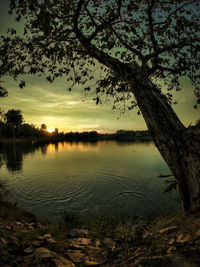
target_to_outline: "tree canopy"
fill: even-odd
[[[19,110],[11,109],[9,110],[5,113],[5,115],[6,123],[10,124],[14,127],[17,127],[21,125],[23,121],[22,111],[18,109]]]
[[[70,83],[69,90],[77,83],[81,85],[86,92],[92,90],[88,81],[95,81],[96,102],[100,104],[100,97],[102,93],[114,96],[116,103],[121,102],[125,99],[130,99],[129,108],[134,108],[138,104],[132,98],[133,96],[128,83],[130,73],[135,79],[135,83],[144,76],[158,85],[162,79],[169,91],[167,95],[170,103],[172,89],[180,90],[180,78],[187,75],[194,86],[194,92],[197,98],[197,103],[200,103],[199,73],[200,59],[200,37],[199,33],[200,19],[199,4],[197,0],[113,0],[106,1],[94,0],[64,0],[60,1],[52,0],[11,0],[10,13],[16,16],[17,22],[24,18],[24,35],[19,37],[14,29],[8,29],[8,36],[1,36],[0,53],[1,64],[0,69],[0,76],[9,75],[16,78],[21,74],[31,74],[46,75],[47,80],[51,82],[56,78],[65,75]],[[96,67],[100,68],[99,77],[94,77],[94,71]],[[25,82],[21,81],[19,85],[22,89],[25,85]]]

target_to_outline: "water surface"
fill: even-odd
[[[18,205],[40,216],[53,220],[59,220],[61,214],[64,210],[79,211],[80,213],[92,215],[102,211],[105,214],[117,216],[122,213],[127,216],[138,216],[151,217],[161,213],[175,209],[178,205],[177,198],[177,194],[174,195],[163,193],[166,186],[162,178],[157,177],[161,173],[166,174],[170,173],[169,169],[161,157],[154,144],[150,142],[118,143],[114,141],[107,142],[87,143],[72,143],[62,142],[45,144],[31,143],[1,144],[0,153],[1,159],[0,179],[9,191],[7,198],[12,201],[17,201]]]

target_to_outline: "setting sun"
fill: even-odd
[[[55,131],[55,127],[47,127],[47,131],[50,133],[54,132]]]

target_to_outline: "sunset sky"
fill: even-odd
[[[49,127],[55,127],[62,131],[84,131],[95,130],[101,132],[113,132],[119,129],[128,129],[133,130],[146,129],[145,123],[142,117],[137,115],[136,111],[128,111],[124,114],[120,114],[120,112],[112,110],[112,102],[108,101],[101,105],[97,106],[93,100],[94,96],[85,96],[81,86],[75,88],[72,92],[68,92],[69,83],[68,85],[65,77],[58,79],[52,84],[46,81],[45,77],[27,76],[24,78],[26,82],[26,86],[22,91],[18,86],[20,80],[17,82],[8,77],[3,78],[2,86],[8,89],[9,97],[0,99],[0,108],[5,111],[12,108],[17,109],[21,109],[26,123],[32,124],[31,123],[38,127],[44,122]],[[179,104],[174,106],[175,110],[183,123],[187,126],[191,123],[194,124],[199,117],[199,109],[195,110],[193,106],[195,102],[195,98],[193,94],[193,89],[188,80],[185,77],[182,81],[182,91],[175,94],[174,100],[177,100]],[[3,36],[6,32],[6,28],[13,26],[14,20],[8,15],[9,1],[7,0],[1,0],[0,5],[0,32]],[[20,25],[17,25],[19,31],[20,33]]]

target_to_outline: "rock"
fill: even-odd
[[[200,236],[200,229],[198,229],[196,233],[195,234],[195,235]]]
[[[173,239],[172,237],[168,243],[170,245],[172,245],[175,241],[174,237]]]
[[[43,238],[51,238],[52,236],[51,235],[47,233],[47,234],[44,235]]]
[[[96,261],[85,260],[87,261],[84,262],[86,266],[96,266],[102,264]]]
[[[59,257],[59,258],[52,259],[53,262],[55,263],[56,267],[76,267],[74,263],[73,263],[67,259],[63,257]]]
[[[28,224],[28,222],[25,226],[30,230],[33,230],[35,228],[31,225],[33,224]]]
[[[88,230],[84,229],[72,229],[68,234],[67,236],[72,237],[87,237],[88,235]]]
[[[109,252],[107,251],[109,250],[98,248],[95,247],[95,249],[91,248],[89,248],[87,252],[89,257],[88,261],[89,260],[90,261],[94,261],[100,263],[98,264],[103,264],[108,257]]]
[[[55,244],[57,242],[52,238],[48,238],[47,237],[46,242],[50,244]]]
[[[97,246],[88,246],[87,248],[90,250],[98,251],[102,249],[101,248]]]
[[[95,244],[96,246],[97,247],[101,245],[101,244],[100,240],[97,239]]]
[[[176,247],[174,246],[170,246],[167,251],[168,254],[171,253],[171,252],[176,250]]]
[[[44,247],[36,248],[33,254],[34,256],[37,260],[49,259],[48,258],[55,263],[57,267],[75,267],[75,264],[70,261],[67,259],[54,252],[53,252],[48,249]],[[47,265],[50,266],[52,265]]]
[[[38,222],[37,225],[37,227],[43,230],[46,228],[43,226]]]
[[[15,224],[18,226],[23,226],[23,225],[20,221],[16,221]]]
[[[164,228],[159,231],[159,232],[163,234],[163,233],[167,233],[177,229],[177,226],[170,226],[165,228]]]
[[[25,253],[30,254],[34,252],[32,251],[34,251],[32,247],[29,247],[25,249],[24,250]]]
[[[72,245],[75,246],[80,246],[78,247],[86,246],[90,245],[92,242],[92,240],[88,238],[75,238],[70,240]]]
[[[55,253],[44,247],[42,247],[35,249],[35,250],[33,254],[37,259],[50,258],[55,257]]]
[[[187,234],[184,236],[183,234],[179,234],[177,238],[176,242],[180,243],[184,243],[190,241],[191,240],[191,236],[188,234]]]
[[[5,225],[5,229],[9,231],[11,231],[11,227],[7,225],[6,227]]]
[[[112,250],[113,251],[114,250],[116,245],[115,241],[114,241],[110,238],[104,238],[103,243],[105,247]]]
[[[1,239],[0,237],[0,242],[5,245],[7,244],[7,241],[2,237]]]
[[[66,253],[66,254],[72,261],[76,263],[80,263],[84,261],[86,257],[86,255],[79,250],[68,250]]]
[[[32,243],[33,246],[40,246],[40,242],[36,240],[35,239]]]

